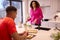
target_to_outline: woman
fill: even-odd
[[[41,21],[43,17],[42,11],[38,2],[36,1],[32,1],[30,5],[31,9],[30,10],[30,18],[26,21],[30,21],[32,25],[33,24],[37,25],[39,26],[35,29],[40,29],[41,23]]]

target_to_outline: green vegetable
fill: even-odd
[[[56,33],[58,34],[52,34],[52,38],[54,38],[54,40],[59,40],[60,38],[60,32]]]

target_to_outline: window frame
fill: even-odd
[[[19,1],[14,1],[17,2],[21,2],[21,23],[23,23],[23,4],[21,0]],[[12,0],[10,0],[10,7],[12,4]]]

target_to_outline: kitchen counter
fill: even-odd
[[[28,40],[54,40],[50,37],[52,33],[57,33],[59,31],[55,30],[54,29],[53,27],[52,29],[48,31],[42,30],[38,30],[38,32],[34,38]],[[18,28],[17,26],[17,32],[20,33],[24,32],[24,28]]]
[[[41,27],[52,28],[56,27],[60,27],[60,21],[57,21],[51,20],[49,21],[42,21],[41,26]]]

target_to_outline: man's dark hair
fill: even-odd
[[[36,4],[36,8],[41,6],[40,5],[37,1],[31,1],[30,6],[32,8],[33,8],[32,3],[35,2]]]
[[[6,9],[6,11],[7,13],[13,11],[18,11],[16,10],[18,9],[13,6],[8,6]]]

